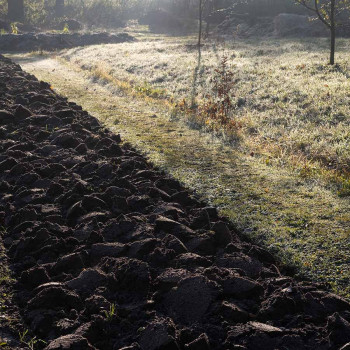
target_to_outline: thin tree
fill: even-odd
[[[63,0],[56,0],[55,5],[55,15],[57,18],[62,17],[63,17],[64,13],[65,1]]]
[[[316,14],[317,18],[330,30],[330,59],[329,61],[330,65],[334,65],[335,61],[336,39],[336,31],[337,27],[341,26],[342,24],[338,22],[339,15],[350,7],[350,0],[294,0]]]
[[[25,18],[24,11],[24,0],[9,0],[7,1],[8,5],[8,18],[10,21],[17,22],[23,22]]]
[[[204,9],[203,2],[206,0],[199,0],[199,22],[198,39],[198,47],[202,46],[201,45],[202,31],[203,13],[203,7]]]
[[[212,4],[213,0],[199,0],[199,6],[198,11],[199,9],[198,17],[199,21],[198,40],[197,46],[198,45],[200,48],[201,43],[203,28],[203,20],[205,8]],[[210,17],[208,13],[206,17]]]

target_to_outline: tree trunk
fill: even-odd
[[[25,17],[24,14],[24,0],[8,0],[8,18],[10,21],[19,22],[23,22]]]
[[[58,17],[63,17],[64,15],[64,9],[65,3],[64,5],[64,0],[56,0],[55,7],[55,16]]]
[[[330,60],[330,65],[334,65],[335,61],[335,50],[336,36],[336,32],[335,13],[335,0],[331,0],[331,4],[330,21],[331,41]]]
[[[335,51],[336,35],[335,28],[331,28],[331,41],[330,58],[330,65],[334,65],[335,61]]]
[[[203,13],[202,0],[199,0],[199,25],[198,40],[198,44],[199,48],[201,44],[202,32],[202,15]]]

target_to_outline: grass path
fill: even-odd
[[[241,152],[197,130],[191,129],[181,121],[169,119],[167,108],[153,100],[122,95],[115,92],[114,86],[100,84],[92,79],[88,72],[52,57],[20,56],[12,55],[11,58],[20,63],[23,69],[50,83],[54,90],[80,105],[110,128],[121,134],[123,139],[131,143],[147,155],[151,162],[170,173],[211,203],[215,205],[249,236],[260,242],[274,252],[280,255],[285,263],[298,265],[303,273],[313,279],[329,282],[336,292],[350,298],[350,201],[346,198],[341,198],[315,183],[307,183],[297,175],[276,167],[253,156]]]

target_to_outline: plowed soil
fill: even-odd
[[[119,136],[103,128],[97,120],[79,107],[54,93],[49,85],[22,71],[19,66],[1,56],[0,62],[0,224],[4,227],[2,240],[5,246],[16,283],[15,298],[24,322],[32,334],[47,342],[36,344],[48,350],[69,349],[141,349],[145,350],[168,349],[296,349],[339,349],[350,342],[350,303],[314,284],[296,281],[279,270],[273,256],[261,248],[243,240],[230,222],[198,199],[178,182],[156,169],[129,145],[122,142]]]

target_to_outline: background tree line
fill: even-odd
[[[234,13],[244,15],[252,21],[259,17],[273,17],[281,13],[308,14],[314,15],[319,20],[330,30],[330,64],[334,64],[335,47],[336,42],[337,28],[345,25],[349,26],[349,16],[350,0],[0,0],[0,16],[14,22],[27,22],[39,26],[48,26],[60,18],[68,16],[89,25],[94,25],[98,27],[120,27],[130,19],[138,19],[151,10],[161,9],[175,17],[185,17],[199,20],[199,33],[198,46],[201,42],[203,21],[209,24],[211,16],[221,11],[223,16],[221,19]]]
[[[35,25],[40,25],[55,17],[69,16],[87,23],[101,21],[103,21],[108,24],[112,24],[118,20],[124,20],[138,18],[152,9],[162,8],[175,16],[197,18],[198,0],[0,0],[0,17],[7,18],[9,9],[9,20],[26,21]],[[271,16],[284,12],[291,13],[305,13],[305,10],[295,4],[294,0],[203,0],[209,11],[215,11],[223,9],[232,8],[237,12],[247,14],[252,17]]]
[[[25,22],[38,26],[48,25],[55,19],[65,17],[73,18],[87,24],[111,26],[118,26],[122,25],[123,21],[132,18],[137,18],[149,8],[153,0],[0,0],[0,18],[7,19],[12,21]]]

